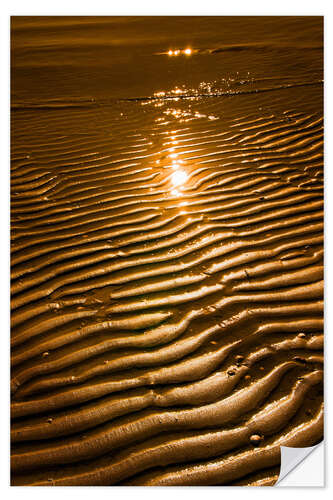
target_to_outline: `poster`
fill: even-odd
[[[11,486],[282,486],[291,470],[323,447],[323,57],[323,16],[209,15],[103,15],[11,16],[11,380]]]

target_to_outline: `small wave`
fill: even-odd
[[[88,98],[80,99],[70,98],[72,99],[61,100],[55,99],[40,101],[17,101],[11,103],[11,109],[33,109],[37,108],[46,109],[59,109],[76,107],[88,107],[93,106],[99,104],[95,98]]]
[[[297,83],[288,83],[276,86],[259,88],[252,89],[232,90],[227,90],[208,92],[205,93],[201,92],[195,93],[197,92],[186,93],[174,95],[172,94],[166,94],[163,96],[159,96],[124,98],[119,100],[126,101],[136,101],[159,100],[174,100],[194,98],[219,97],[224,97],[240,95],[244,95],[268,92],[298,87],[317,85],[322,85],[324,80],[318,80],[316,81]]]
[[[222,52],[231,51],[261,51],[284,50],[323,50],[323,46],[320,44],[290,44],[278,42],[279,43],[256,43],[234,44],[226,45],[213,49],[209,49],[209,53],[214,54]]]
[[[127,101],[128,102],[135,101],[166,100],[174,100],[194,98],[223,97],[261,93],[306,86],[323,85],[323,79],[314,81],[297,83],[288,83],[276,86],[250,89],[234,90],[225,90],[209,92],[186,92],[176,95],[167,93],[162,96],[159,95],[116,98],[104,98],[100,99],[94,98],[59,100],[50,100],[34,102],[28,101],[16,101],[11,104],[11,109],[53,109],[76,108],[82,108],[98,106],[109,106],[117,102]]]

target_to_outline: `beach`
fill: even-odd
[[[280,446],[309,447],[323,440],[323,50],[322,17],[69,17],[12,17],[11,54],[11,275],[12,279],[11,390],[12,485],[76,486],[136,485],[173,486],[223,485],[268,486],[277,482],[280,466]]]

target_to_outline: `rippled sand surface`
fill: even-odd
[[[322,18],[204,18],[17,17],[12,19],[12,264],[12,485],[273,485],[279,476],[280,446],[312,446],[322,439],[323,255],[323,205]]]

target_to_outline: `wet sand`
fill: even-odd
[[[12,374],[12,485],[274,485],[279,475],[280,446],[310,446],[322,440],[323,300],[323,193],[322,18],[168,18],[39,18],[12,18],[12,171],[11,175],[12,283]]]

